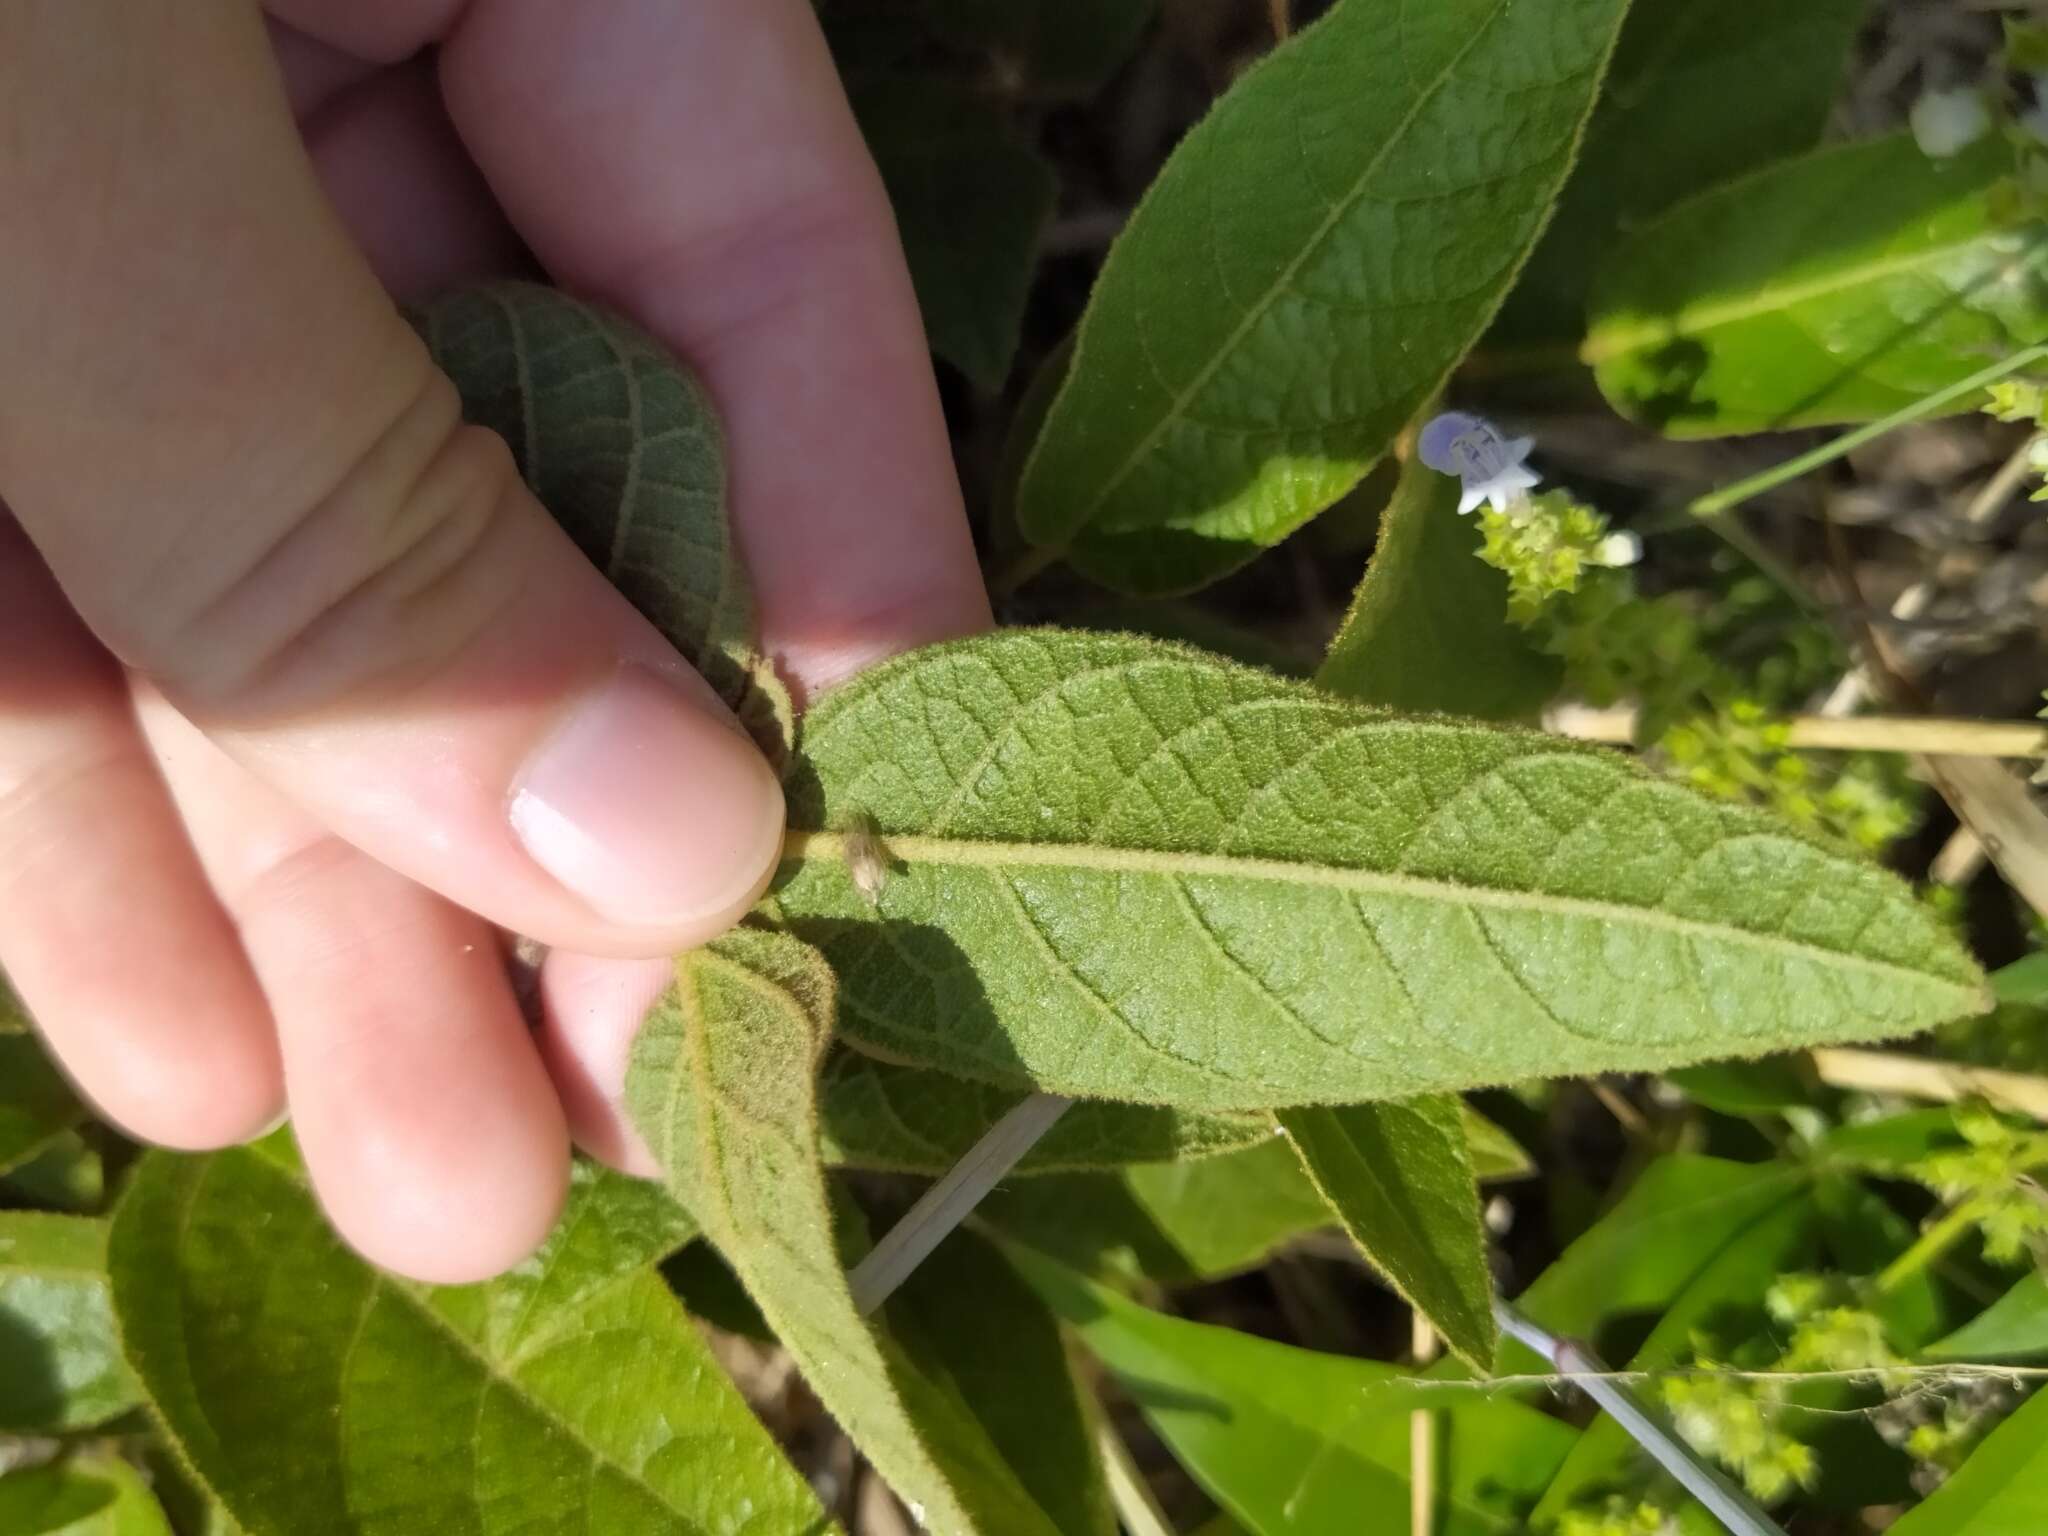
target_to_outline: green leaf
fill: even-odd
[[[1468,1151],[1474,1173],[1480,1182],[1503,1181],[1524,1178],[1536,1172],[1534,1160],[1509,1132],[1467,1104],[1461,1104]]]
[[[1608,1326],[1623,1327],[1633,1318],[1663,1313],[1716,1257],[1803,1196],[1811,1178],[1805,1170],[1780,1164],[1745,1164],[1681,1154],[1661,1158],[1647,1166],[1615,1207],[1584,1233],[1516,1300],[1515,1307],[1556,1334],[1586,1339],[1608,1357],[1632,1353],[1638,1341],[1603,1337]],[[1502,1372],[1549,1368],[1518,1344],[1503,1345]]]
[[[1644,1344],[1627,1360],[1627,1370],[1653,1372],[1685,1365],[1692,1359],[1695,1339],[1732,1313],[1761,1317],[1764,1294],[1782,1273],[1809,1265],[1816,1243],[1816,1217],[1809,1187],[1796,1187],[1790,1197],[1768,1208],[1713,1255],[1672,1299]],[[1614,1420],[1602,1415],[1582,1434],[1535,1512],[1535,1525],[1558,1519],[1566,1508],[1606,1488],[1625,1483],[1640,1454],[1636,1443]]]
[[[1617,235],[1694,193],[1816,144],[1839,88],[1847,54],[1869,0],[1724,0],[1703,6],[1695,0],[1634,0],[1603,91],[1564,195],[1486,344],[1490,348],[1574,347],[1583,331],[1589,278]]]
[[[344,1249],[317,1208],[288,1144],[273,1142],[192,1159],[152,1153],[141,1162],[115,1216],[110,1261],[127,1350],[160,1415],[201,1480],[254,1536],[397,1536],[422,1531],[637,1532],[691,1535],[728,1528],[744,1506],[761,1532],[817,1533],[825,1516],[720,1371],[699,1335],[650,1265],[689,1236],[691,1221],[655,1186],[579,1164],[566,1215],[539,1255],[485,1286],[431,1288],[382,1276]]]
[[[842,981],[840,1029],[865,1052],[981,1081],[1088,1097],[1217,1109],[1362,1101],[1559,1074],[1645,1070],[1832,1039],[1893,1037],[1983,1005],[1975,965],[1906,886],[1877,868],[1804,839],[1775,821],[1656,778],[1621,756],[1539,735],[1372,712],[1277,678],[1155,641],[1048,631],[1009,631],[917,652],[863,673],[810,712],[790,790],[791,825],[778,901],[794,932],[819,944]],[[854,884],[843,828],[877,830],[886,868],[874,906]]]
[[[1299,1158],[1283,1139],[1270,1134],[1262,1145],[1195,1162],[1134,1167],[1117,1174],[1061,1175],[1018,1181],[991,1194],[980,1207],[980,1218],[995,1227],[1090,1274],[1134,1276],[1167,1286],[1212,1279],[1257,1266],[1281,1243],[1331,1224],[1333,1213],[1302,1170]]]
[[[1508,618],[1506,575],[1481,561],[1478,520],[1458,517],[1459,482],[1411,459],[1404,465],[1393,497],[1382,515],[1378,542],[1369,566],[1317,677],[1318,684],[1348,699],[1405,710],[1429,710],[1493,719],[1530,716],[1555,692],[1562,674],[1558,661],[1540,653]]]
[[[1023,1096],[1020,1092],[962,1080],[936,1072],[887,1064],[846,1049],[828,1055],[819,1086],[824,1159],[828,1164],[932,1175],[945,1173]],[[1081,1171],[1212,1156],[1265,1141],[1272,1137],[1271,1118],[1257,1113],[1219,1113],[1098,1101],[1073,1105],[1017,1166],[1016,1175]]]
[[[35,1034],[26,1032],[0,1032],[0,1174],[8,1173],[42,1154],[64,1133],[84,1118],[85,1112],[63,1076],[45,1054]]]
[[[813,951],[785,934],[744,928],[678,960],[677,981],[638,1036],[627,1082],[627,1100],[636,1122],[679,1197],[700,1219],[819,1398],[890,1485],[938,1536],[973,1532],[1049,1536],[1056,1530],[973,1420],[856,1313],[841,1265],[838,1241],[818,1149],[815,1079],[833,1020],[833,975]]]
[[[1371,465],[1477,338],[1510,285],[1567,173],[1627,0],[1444,0],[1403,11],[1397,27],[1375,0],[1348,0],[1248,71],[1176,149],[1111,252],[1080,325],[1072,371],[1052,409],[1020,489],[1020,522],[1033,543],[1063,549],[1083,572],[1125,591],[1160,593],[1191,589],[1241,564],[1338,499]]]
[[[1443,1536],[1522,1532],[1522,1516],[1554,1474],[1576,1436],[1569,1427],[1529,1407],[1460,1387],[1413,1384],[1388,1365],[1312,1352],[1221,1328],[1182,1321],[1139,1306],[1019,1245],[1006,1250],[1023,1275],[1107,1366],[1187,1470],[1254,1536],[1303,1536],[1392,1529],[1396,1509],[1405,1525],[1412,1410],[1436,1409],[1441,1461],[1436,1529]]]
[[[2035,1536],[2048,1527],[2048,1392],[2038,1391],[1971,1453],[1964,1465],[1921,1504],[1888,1528],[1888,1536]]]
[[[2042,291],[2048,256],[2041,226],[2010,227],[1998,215],[1996,185],[2010,167],[2010,153],[1994,137],[1948,162],[1929,161],[1907,135],[1814,151],[1684,202],[1636,233],[1613,253],[1596,284],[1584,356],[1614,407],[1673,436],[1698,437],[1875,419],[1980,370],[2000,354],[2048,335]]]
[[[1809,1063],[1801,1056],[1776,1056],[1748,1062],[1711,1062],[1666,1073],[1668,1080],[1697,1102],[1721,1113],[1742,1116],[1762,1114],[1810,1104],[1817,1085]]]
[[[887,1305],[891,1324],[913,1361],[931,1378],[948,1384],[959,1403],[980,1425],[1062,1536],[1115,1536],[1116,1521],[1080,1386],[1074,1378],[1057,1322],[992,1244],[969,1231],[953,1235],[925,1260]]]
[[[1935,1360],[1993,1360],[2028,1359],[2048,1354],[2048,1277],[2033,1269],[2016,1282],[2003,1296],[1963,1326],[1925,1348],[1924,1355]]]
[[[110,1456],[81,1457],[0,1476],[0,1530],[11,1536],[172,1536],[172,1529],[150,1489],[133,1468]]]
[[[993,51],[1037,90],[1055,96],[1085,96],[1100,88],[1130,54],[1157,6],[1157,0],[927,0],[931,20],[941,33],[959,43]]]
[[[97,1214],[106,1204],[106,1172],[104,1156],[79,1130],[61,1132],[44,1145],[43,1150],[0,1178],[0,1203],[79,1214]]]
[[[2001,1003],[2024,1005],[2048,1005],[2048,950],[2027,955],[1991,973],[1988,979],[1995,995]]]
[[[988,394],[1001,390],[1014,356],[1041,231],[1054,206],[1057,179],[1042,158],[1015,134],[1001,108],[963,86],[930,77],[897,76],[860,82],[852,92],[853,106],[892,203],[931,348]]]
[[[1838,1127],[1827,1134],[1816,1147],[1816,1155],[1824,1162],[1883,1171],[1897,1170],[1907,1164],[1920,1161],[1938,1151],[1958,1148],[1964,1144],[1953,1109],[1944,1107],[1907,1111],[1880,1119]]]
[[[106,1264],[107,1228],[102,1222],[71,1216],[23,1212],[0,1212],[0,1433],[46,1433],[78,1430],[100,1424],[136,1406],[139,1389],[124,1360],[110,1302]]]
[[[1496,1340],[1485,1238],[1458,1099],[1435,1095],[1407,1102],[1281,1111],[1279,1118],[1309,1174],[1356,1245],[1405,1300],[1428,1318],[1453,1351],[1483,1369],[1493,1356]]]
[[[727,519],[723,432],[707,393],[682,363],[627,322],[558,291],[532,284],[505,283],[456,291],[413,314],[435,360],[457,384],[467,420],[496,431],[507,441],[530,488],[594,565],[701,671],[775,759],[783,757],[792,730],[790,702],[768,662],[757,653],[752,590]]]

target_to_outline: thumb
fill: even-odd
[[[458,400],[338,225],[304,157],[254,6],[107,8],[40,0],[14,12],[0,69],[0,145],[35,145],[34,155],[0,153],[0,271],[0,490],[99,639],[240,760],[364,851],[496,922],[549,943],[602,953],[657,954],[700,941],[736,920],[766,885],[779,851],[784,815],[777,780],[704,682],[589,565],[520,483],[504,443],[460,421]]]

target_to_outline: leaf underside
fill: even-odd
[[[974,1420],[950,1406],[945,1388],[925,1377],[895,1344],[856,1313],[841,1264],[839,1236],[819,1154],[816,1124],[816,1075],[833,1019],[833,977],[813,951],[785,934],[743,928],[677,961],[677,981],[638,1035],[627,1083],[627,1105],[680,1200],[695,1213],[821,1401],[893,1488],[938,1535],[1052,1536],[1054,1530]]]
[[[866,1053],[998,1085],[1211,1110],[1396,1098],[1533,1077],[1644,1070],[1821,1042],[1901,1035],[1983,1006],[1977,968],[1903,884],[1878,869],[1805,840],[1764,815],[1702,798],[1615,755],[1528,733],[1372,712],[1258,672],[1136,637],[1014,631],[917,652],[863,674],[808,717],[790,796],[792,829],[778,904],[792,930],[818,944],[840,978],[841,1032]],[[866,818],[881,832],[887,870],[872,908],[853,883],[840,830]]]

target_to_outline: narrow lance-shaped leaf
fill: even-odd
[[[1993,137],[1947,162],[1930,161],[1908,135],[1818,150],[1680,203],[1612,252],[1595,287],[1583,355],[1614,407],[1673,436],[1698,437],[1875,419],[1979,371],[2001,355],[2048,337],[2048,227],[2013,223],[2001,212],[1998,185],[2011,169],[2010,152]]]
[[[1575,1441],[1573,1429],[1534,1408],[1459,1386],[1435,1387],[1403,1380],[1395,1366],[1310,1351],[1153,1312],[1070,1272],[1019,1244],[1006,1249],[1022,1274],[1106,1365],[1187,1470],[1255,1536],[1339,1536],[1406,1529],[1413,1410],[1435,1411],[1440,1453],[1434,1529],[1443,1536],[1517,1536],[1528,1529],[1523,1517]]]
[[[1013,131],[999,104],[945,79],[904,75],[859,81],[851,93],[854,109],[891,201],[932,351],[957,367],[983,392],[1000,390],[1015,352],[1041,231],[1053,207],[1057,186],[1050,167]]]
[[[0,1531],[9,1536],[173,1536],[172,1527],[141,1475],[134,1468],[111,1456],[92,1455],[0,1475]]]
[[[1531,716],[1554,694],[1562,675],[1558,661],[1537,651],[1526,633],[1507,619],[1507,577],[1478,558],[1481,536],[1475,519],[1457,515],[1460,481],[1409,459],[1383,516],[1372,560],[1315,680],[1326,690],[1361,703],[1497,719]]]
[[[1559,1074],[1644,1070],[1825,1040],[1901,1035],[1983,1005],[1975,965],[1904,885],[1883,871],[1804,839],[1768,818],[1653,777],[1621,756],[1528,733],[1382,714],[1172,645],[1127,637],[1013,631],[918,652],[862,674],[810,713],[793,782],[781,909],[794,930],[820,944],[841,979],[841,1031],[868,1053],[993,1083],[1085,1096],[1218,1109],[1363,1101]],[[875,906],[855,886],[845,828],[878,830],[884,864]]]
[[[65,1079],[46,1055],[35,1035],[25,1029],[14,1033],[0,1027],[0,1174],[8,1173],[47,1151],[61,1135],[85,1118],[85,1111]]]
[[[1496,1335],[1491,1307],[1493,1292],[1475,1182],[1457,1098],[1431,1094],[1409,1102],[1281,1111],[1280,1118],[1310,1177],[1350,1237],[1409,1304],[1428,1318],[1454,1352],[1484,1369],[1493,1357]]]
[[[828,1057],[819,1086],[824,1160],[831,1164],[909,1173],[943,1174],[1024,1096],[1020,1092],[918,1069],[893,1065],[841,1049]],[[1208,1157],[1270,1140],[1273,1126],[1266,1114],[1211,1112],[1098,1101],[1072,1105],[1016,1167],[1014,1175],[1045,1174]]]
[[[107,1230],[103,1222],[69,1216],[24,1212],[0,1212],[0,1434],[68,1432],[88,1428],[128,1411],[140,1401],[139,1388],[124,1359],[110,1299],[106,1264]]]
[[[690,1536],[730,1528],[735,1509],[752,1509],[751,1531],[814,1536],[826,1528],[814,1496],[759,1426],[651,1264],[687,1239],[693,1224],[658,1187],[579,1164],[565,1217],[538,1255],[488,1285],[436,1288],[405,1283],[375,1271],[342,1247],[316,1206],[291,1147],[280,1139],[202,1158],[144,1158],[115,1216],[111,1255],[116,1299],[130,1355],[162,1419],[196,1473],[252,1536],[401,1536],[427,1531],[582,1533],[601,1529]]]
[[[833,974],[811,949],[784,934],[744,928],[678,960],[677,982],[640,1032],[628,1076],[627,1100],[635,1121],[680,1199],[696,1213],[819,1398],[894,1490],[937,1536],[1053,1536],[1054,1529],[974,1420],[857,1313],[848,1289],[818,1147],[815,1080],[833,1019]]]
[[[1063,549],[1087,574],[1126,591],[1185,591],[1238,566],[1335,501],[1355,483],[1469,347],[1501,301],[1564,181],[1627,0],[1441,0],[1393,13],[1373,0],[1347,0],[1247,73],[1175,151],[1110,254],[1079,330],[1073,365],[1027,468],[1019,499],[1020,522],[1033,543]]]
[[[617,317],[550,288],[508,283],[455,291],[413,316],[436,361],[457,384],[467,419],[504,436],[535,495],[608,579],[700,670],[774,757],[783,755],[792,728],[789,698],[757,649],[752,591],[727,516],[723,433],[710,399],[691,372],[662,346]]]

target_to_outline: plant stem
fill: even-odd
[[[1916,1241],[1876,1277],[1871,1286],[1877,1296],[1890,1295],[1919,1275],[1956,1245],[1975,1225],[1984,1212],[1985,1202],[1979,1198],[1958,1203],[1924,1231]]]
[[[2028,722],[1906,716],[1859,716],[1797,715],[1780,721],[1788,730],[1786,746],[1799,749],[1917,753],[1972,757],[2025,758],[2048,756],[2048,727]],[[1636,739],[1637,711],[1624,709],[1558,711],[1555,732],[1583,740],[1629,745]]]
[[[1895,1094],[1938,1102],[1956,1102],[1969,1097],[1981,1097],[1994,1106],[2022,1113],[2048,1124],[2048,1077],[1968,1066],[1899,1053],[1849,1048],[1818,1048],[1809,1053],[1819,1077],[1831,1086],[1866,1092]]]
[[[1127,1536],[1175,1536],[1173,1528],[1154,1497],[1124,1442],[1111,1423],[1106,1408],[1097,1402],[1093,1407],[1095,1436],[1111,1498],[1120,1522]]]
[[[1951,403],[2048,357],[2048,343],[2027,348],[1959,382],[1938,390],[1887,416],[1850,431],[1817,448],[1695,500],[1689,507],[1694,516],[1711,521],[1745,502],[1828,463],[1895,428],[1932,415]]]

